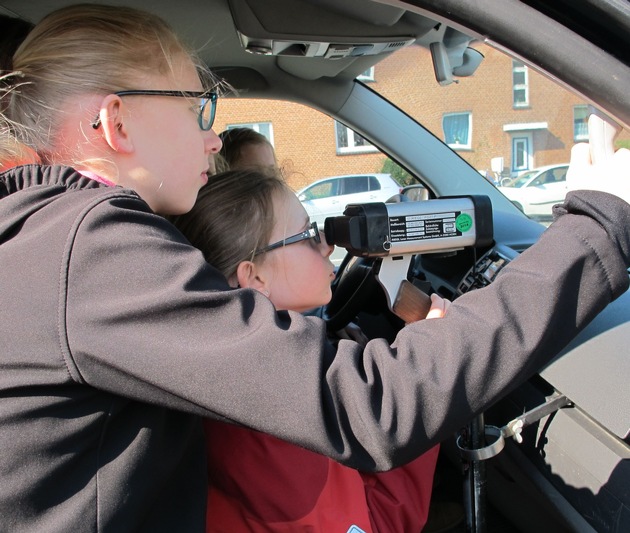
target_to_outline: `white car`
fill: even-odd
[[[347,205],[353,203],[384,202],[401,192],[401,186],[388,174],[359,174],[328,177],[321,179],[298,191],[297,196],[304,206],[312,221],[316,221],[323,228],[325,218],[342,215]]]
[[[497,188],[529,217],[540,220],[551,220],[553,205],[560,203],[564,200],[567,192],[566,177],[568,164],[543,166],[523,173],[506,185]]]
[[[341,216],[348,204],[374,202],[385,202],[401,192],[402,188],[389,174],[383,173],[375,174],[358,174],[327,177],[314,182],[296,193],[305,208],[311,220],[317,223],[320,229],[324,229],[324,222],[327,217]],[[337,267],[343,259],[346,253],[345,249],[337,247],[330,258]]]

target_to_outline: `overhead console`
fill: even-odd
[[[444,85],[455,82],[454,77],[471,76],[484,58],[479,52],[469,47],[474,38],[431,18],[392,6],[360,0],[228,0],[239,39],[244,49],[253,54],[278,57],[278,65],[285,71],[303,79],[312,79],[312,63],[304,64],[300,58],[323,61],[330,65],[329,71],[321,63],[316,70],[335,76],[345,69],[353,78],[379,61],[382,56],[416,43],[431,50],[437,82]],[[354,64],[357,57],[366,59]],[[292,28],[290,34],[285,28]],[[331,59],[336,61],[334,68]]]
[[[320,42],[281,40],[251,38],[239,32],[239,37],[244,48],[251,53],[264,55],[314,57],[329,59],[338,59],[380,54],[390,52],[414,43],[414,39],[400,40],[382,42],[360,43]]]
[[[403,15],[404,11],[393,8],[383,13],[384,5],[374,16],[375,20],[385,15],[385,25],[370,20],[369,13],[353,12],[354,1],[341,2],[343,8],[331,14],[329,5],[323,9],[314,2],[306,0],[228,0],[241,42],[246,51],[256,54],[266,55],[336,59],[353,58],[387,53],[410,45],[435,26],[435,21],[415,16],[412,23]],[[287,26],[295,29],[295,34],[286,34]],[[327,28],[328,35],[322,33],[322,27]],[[361,2],[362,8],[365,12],[365,2]],[[289,26],[286,19],[292,22]]]

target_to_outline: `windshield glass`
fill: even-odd
[[[375,66],[363,82],[416,119],[495,185],[520,189],[542,166],[568,164],[570,157],[570,149],[575,143],[588,141],[588,103],[523,63],[483,43],[473,41],[470,46],[483,55],[483,60],[472,76],[455,78],[453,83],[441,85],[436,81],[431,52],[423,47],[413,46],[400,50]],[[561,201],[566,193],[566,186],[562,181],[542,198],[517,198],[510,195],[510,199],[529,216],[540,219],[550,218],[552,205]],[[616,147],[630,147],[630,134],[624,129],[616,139]]]

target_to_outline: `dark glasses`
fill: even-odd
[[[297,243],[305,240],[312,239],[318,244],[321,243],[321,237],[316,222],[313,222],[309,228],[302,232],[279,241],[262,248],[255,251],[254,256],[262,254],[278,248],[284,246]]]

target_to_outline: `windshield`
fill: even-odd
[[[490,172],[498,178],[511,177],[537,167],[568,162],[570,148],[575,141],[587,140],[586,119],[586,102],[568,92],[521,63],[481,43],[472,43],[473,47],[483,54],[484,60],[471,77],[457,78],[451,85],[441,86],[436,82],[429,50],[417,46],[407,48],[391,56],[376,66],[372,88],[415,118],[478,170]]]
[[[378,64],[362,81],[417,120],[495,185],[519,189],[543,166],[568,164],[570,157],[570,149],[576,142],[588,142],[587,120],[590,113],[587,102],[515,59],[483,43],[473,41],[470,46],[483,55],[483,60],[472,76],[455,78],[453,83],[441,86],[435,79],[431,51],[418,45],[402,49]],[[550,217],[552,204],[562,201],[566,192],[564,182],[553,187],[553,192],[547,191],[544,199],[532,199],[530,207],[528,200],[509,196],[511,200],[529,216],[542,219]],[[630,147],[630,133],[624,129],[616,140],[616,147]]]

